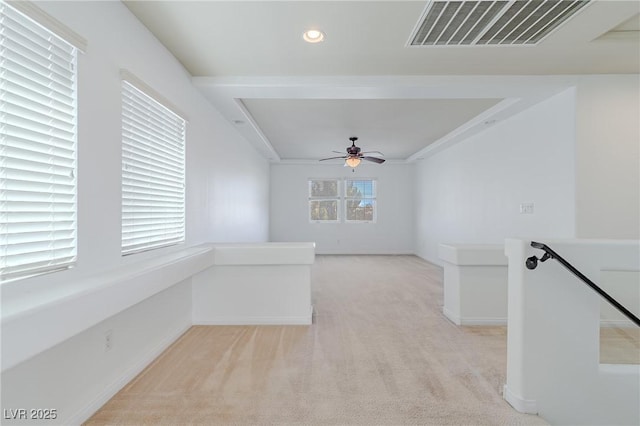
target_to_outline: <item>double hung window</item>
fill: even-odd
[[[310,221],[317,222],[336,223],[339,219],[339,207],[340,203],[339,194],[339,179],[329,179],[317,180],[313,179],[308,181],[309,187],[309,213]]]
[[[374,222],[376,218],[376,181],[371,179],[351,180],[347,179],[345,182],[345,206],[346,210],[345,219],[346,222]]]
[[[308,183],[309,187],[309,218],[311,222],[326,223],[339,223],[344,219],[345,223],[376,222],[376,179],[310,179]]]

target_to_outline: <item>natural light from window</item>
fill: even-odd
[[[309,213],[310,221],[315,222],[336,222],[340,219],[338,215],[339,209],[339,181],[336,179],[321,180],[311,179],[309,182]]]
[[[77,221],[76,149],[77,137],[77,98],[76,79],[77,48],[4,2],[0,2],[0,118],[0,282],[73,267],[76,261]]]
[[[348,222],[371,222],[375,221],[376,215],[376,180],[346,180],[345,185],[345,205],[346,209],[345,220]]]
[[[185,238],[185,120],[129,81],[122,80],[123,112],[122,119],[122,254],[129,254],[181,243]]]
[[[309,179],[309,221],[317,223],[340,223],[344,217],[344,223],[371,222],[376,222],[376,179]]]

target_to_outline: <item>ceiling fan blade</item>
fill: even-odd
[[[370,154],[374,153],[378,154],[382,156],[384,156],[384,154],[382,152],[378,151],[367,151],[365,152],[360,153],[363,154]]]
[[[362,156],[364,157],[360,157],[361,159],[381,164],[385,162],[385,159],[383,159],[376,157],[366,156]]]
[[[360,159],[369,161],[381,164],[385,162],[385,160],[379,157],[367,156],[363,155],[370,153],[379,155],[384,157],[384,154],[379,151],[370,151],[362,152],[360,147],[355,146],[355,142],[358,138],[354,136],[349,138],[352,143],[352,145],[346,148],[347,155],[345,155],[320,159],[319,161],[323,161],[337,159],[343,159],[347,160],[344,165],[349,167],[355,168],[359,162]],[[342,152],[334,150],[330,152],[342,154]],[[359,161],[351,162],[350,159],[357,160]],[[351,164],[346,163],[350,162]]]
[[[339,157],[332,157],[320,159],[319,161],[322,161],[334,159],[345,159],[348,157],[346,156],[341,156]]]

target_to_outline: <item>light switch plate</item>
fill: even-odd
[[[534,203],[529,203],[521,203],[520,206],[520,214],[533,214],[534,212]]]

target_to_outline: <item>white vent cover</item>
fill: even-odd
[[[410,46],[457,46],[480,45],[535,45],[590,2],[590,0],[522,0],[500,1],[444,1],[434,0],[429,3],[410,39]]]

